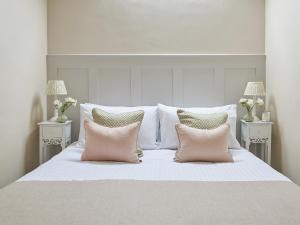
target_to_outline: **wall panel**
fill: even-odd
[[[265,81],[265,57],[262,55],[50,55],[48,58],[48,79],[54,79],[58,77],[65,80],[69,95],[79,99],[79,103],[89,102],[106,105],[122,105],[126,106],[149,105],[155,105],[159,103],[181,107],[194,107],[217,106],[227,104],[238,104],[238,100],[242,97],[245,86],[248,81]],[[79,105],[77,109],[73,109],[68,113],[73,121],[74,128],[73,141],[77,138],[79,123]],[[242,110],[238,106],[238,119],[243,114]],[[48,107],[52,108],[51,104],[48,103]],[[239,131],[239,122],[237,125]]]

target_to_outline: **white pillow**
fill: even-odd
[[[92,113],[92,108],[98,108],[110,113],[115,113],[130,112],[139,110],[143,110],[145,114],[141,125],[138,140],[139,146],[143,149],[157,149],[156,138],[157,140],[158,125],[157,106],[152,106],[130,107],[122,107],[104,106],[88,103],[80,105],[80,127],[79,140],[78,140],[81,144],[85,144],[85,137],[84,120],[87,119],[93,120]]]
[[[179,108],[167,106],[158,103],[158,109],[160,125],[160,136],[161,140],[160,144],[160,148],[163,149],[169,148],[170,149],[177,149],[179,145],[179,142],[175,127],[175,124],[180,122],[177,115],[177,109]],[[240,145],[236,138],[236,121],[237,117],[236,112],[236,105],[228,105],[226,106],[217,107],[203,108],[181,108],[187,111],[195,113],[200,113],[205,114],[221,112],[227,112],[228,116],[228,122],[230,125],[229,148],[240,148]]]

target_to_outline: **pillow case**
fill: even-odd
[[[177,149],[179,145],[178,137],[175,128],[175,124],[180,123],[179,119],[177,115],[177,109],[179,108],[167,106],[160,104],[158,106],[158,110],[160,125],[160,135],[161,140],[160,144],[160,148],[163,149],[167,148],[172,149]],[[236,105],[232,104],[234,105],[229,105],[217,107],[201,108],[180,108],[186,111],[194,113],[207,114],[225,112],[228,114],[228,118],[227,122],[230,126],[229,148],[240,148],[240,145],[236,138],[236,117],[237,119],[236,110]]]
[[[181,109],[177,109],[177,115],[179,119],[181,124],[187,125],[187,126],[199,129],[213,129],[225,124],[228,118],[228,114],[225,112],[207,114],[203,114],[188,112]]]
[[[180,142],[180,146],[176,153],[175,160],[178,162],[191,162],[195,161],[216,162],[233,162],[232,157],[228,151],[228,136],[230,133],[230,126],[226,123],[216,128],[211,130],[205,129],[200,129],[189,127],[183,124],[176,124],[176,128],[178,136]]]
[[[131,107],[103,106],[89,103],[85,103],[80,105],[80,125],[79,140],[78,138],[79,143],[83,144],[85,143],[85,139],[84,120],[87,119],[93,120],[92,111],[94,108],[98,108],[110,113],[115,113],[115,114],[127,112],[131,112],[140,110],[144,110],[144,117],[140,129],[139,133],[138,140],[139,147],[143,149],[143,150],[148,149],[156,149],[157,147],[156,141],[157,137],[158,129],[158,125],[157,106],[151,106]]]
[[[105,111],[98,108],[94,108],[92,111],[92,115],[94,122],[95,122],[100,125],[107,127],[113,128],[114,127],[121,127],[126,126],[133,123],[138,122],[142,123],[144,115],[144,111],[142,110],[135,111],[131,112],[118,113],[118,114],[113,113],[109,113]],[[139,157],[143,157],[143,151],[138,146],[137,152]]]
[[[132,124],[122,127],[111,128],[102,126],[94,122],[89,120],[84,120],[84,126],[86,134],[86,138],[85,149],[81,157],[81,161],[113,161],[135,163],[139,162],[138,156],[136,152],[137,148],[137,140],[140,124],[140,122],[136,122]]]

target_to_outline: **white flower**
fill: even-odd
[[[259,98],[257,100],[257,104],[260,106],[264,105],[264,103],[263,99]]]
[[[65,98],[65,102],[73,102],[74,100],[74,99],[70,97],[66,97],[68,98]]]
[[[68,97],[64,99],[66,100],[64,101],[72,103],[74,102],[76,102],[78,101],[70,97]]]
[[[77,103],[77,100],[73,98],[69,97],[67,97],[66,99],[65,97],[65,102],[70,103],[75,107]]]
[[[248,100],[245,98],[241,98],[239,102],[241,103],[239,104],[243,104],[247,103]]]
[[[253,106],[254,102],[253,103],[253,99],[249,99],[248,98],[247,103],[249,106]]]
[[[61,100],[60,102],[57,98],[56,100],[54,100],[53,104],[56,108],[57,107],[61,105]]]

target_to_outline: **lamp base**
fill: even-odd
[[[48,120],[52,122],[57,122],[58,118],[58,116],[54,116],[50,119]]]
[[[261,120],[260,119],[256,114],[256,110],[257,96],[253,96],[253,100],[254,106],[252,112],[253,122],[257,122]]]
[[[54,115],[53,116],[49,121],[53,122],[57,122],[58,120],[58,109],[55,108],[54,111]]]

